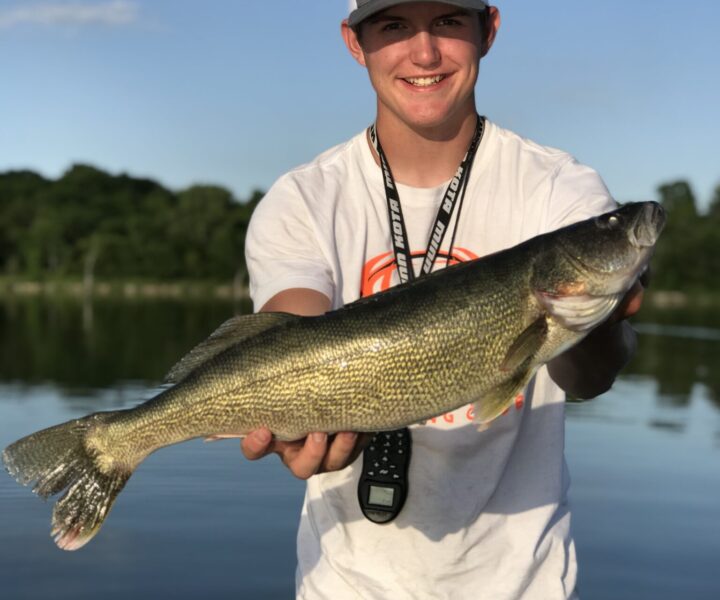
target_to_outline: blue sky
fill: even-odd
[[[175,189],[199,182],[225,185],[242,199],[255,187],[266,189],[277,176],[366,127],[374,116],[374,97],[364,70],[352,61],[342,43],[338,24],[347,12],[347,0],[146,0],[0,0],[0,169],[29,168],[55,178],[75,162],[86,162],[110,171],[152,177]],[[504,21],[495,45],[483,62],[477,92],[479,110],[494,121],[540,143],[565,149],[600,172],[614,196],[621,201],[655,199],[657,184],[679,178],[688,178],[703,208],[720,182],[720,35],[720,3],[707,0],[668,1],[664,0],[544,1],[497,0]]]

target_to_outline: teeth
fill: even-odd
[[[428,86],[435,84],[441,81],[445,77],[441,75],[431,77],[407,78],[404,80],[413,85],[421,87]]]

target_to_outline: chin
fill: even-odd
[[[444,126],[454,125],[460,115],[457,113],[433,113],[429,114],[424,114],[420,115],[416,114],[405,121],[409,124],[417,128],[428,129],[442,128]]]
[[[432,106],[422,105],[408,106],[402,113],[402,119],[409,125],[422,128],[435,128],[445,126],[455,125],[465,119],[469,113],[475,114],[474,104],[469,110],[455,105],[449,106],[445,104],[441,105],[436,105]]]

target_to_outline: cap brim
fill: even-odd
[[[351,12],[348,18],[348,23],[350,27],[354,27],[367,18],[375,14],[393,6],[412,2],[416,2],[419,0],[376,0],[367,3],[359,7]],[[442,0],[442,3],[479,11],[486,9],[489,4],[482,0]]]

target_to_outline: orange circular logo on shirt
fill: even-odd
[[[385,252],[367,261],[362,269],[361,292],[361,298],[389,289],[392,285],[393,274],[397,269],[397,264],[393,252]],[[450,254],[443,252],[438,253],[436,263],[440,268],[476,259],[478,256],[468,249],[462,248],[454,248]],[[416,260],[421,262],[425,256],[425,251],[418,251],[411,254],[414,266]]]

